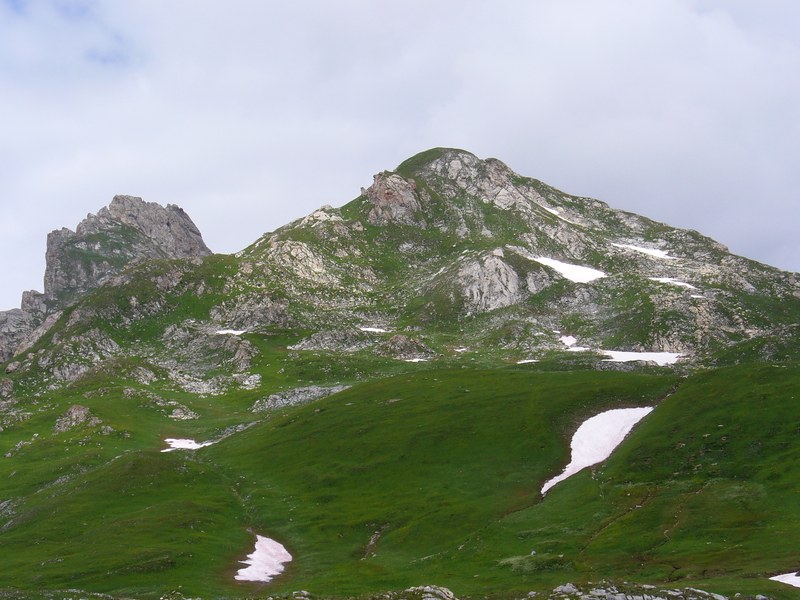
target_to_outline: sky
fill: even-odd
[[[337,207],[358,196],[378,171],[389,170],[416,153],[434,146],[463,147],[482,158],[497,157],[521,174],[675,226],[696,229],[729,246],[732,251],[787,270],[800,272],[800,2],[793,0],[455,0],[383,2],[368,0],[226,0],[0,0],[0,309],[18,307],[22,290],[42,289],[46,236],[50,230],[74,226],[122,193],[185,208],[214,252],[240,251],[261,235],[328,203]]]

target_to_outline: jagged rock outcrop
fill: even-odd
[[[421,207],[416,194],[416,186],[414,181],[406,179],[396,174],[382,173],[374,176],[374,183],[364,192],[372,205],[367,218],[372,225],[385,225],[389,223],[397,223],[409,225],[418,225],[422,223],[419,215]]]
[[[211,254],[191,218],[179,207],[171,204],[166,207],[131,196],[117,195],[108,206],[83,220],[74,231],[64,228],[48,234],[44,283],[45,297],[51,302],[61,304],[97,286],[106,278],[118,272],[131,261],[156,258],[189,258]]]
[[[298,405],[306,403],[332,395],[348,389],[351,386],[343,385],[331,386],[327,387],[314,385],[292,389],[270,395],[267,397],[257,400],[251,408],[251,412],[263,412],[279,408],[284,408]]]
[[[460,268],[458,275],[462,293],[471,311],[482,312],[490,311],[517,303],[521,299],[519,275],[503,261],[504,254],[502,249],[497,249],[487,256],[477,260],[469,262]]]
[[[103,422],[91,413],[90,409],[84,406],[75,404],[70,407],[67,412],[57,419],[53,429],[53,433],[62,433],[83,425],[92,426],[98,425]]]
[[[54,323],[61,309],[69,305],[85,293],[101,284],[133,262],[157,258],[195,258],[211,254],[191,218],[178,206],[170,204],[165,207],[133,196],[117,195],[108,206],[103,208],[95,215],[90,214],[77,226],[75,231],[65,228],[51,232],[47,239],[44,293],[29,290],[23,293],[20,309],[0,312],[0,362],[4,362],[33,345]]]

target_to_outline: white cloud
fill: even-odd
[[[75,0],[8,0],[0,5],[0,110],[5,117],[0,145],[0,208],[4,217],[0,265],[5,278],[0,305],[16,305],[21,289],[40,286],[45,237],[48,230],[74,224],[119,193],[138,194],[150,201],[179,203],[194,218],[212,249],[237,251],[263,233],[326,203],[341,204],[356,196],[374,172],[393,167],[410,155],[431,146],[448,145],[503,159],[518,172],[677,225],[698,229],[730,245],[733,250],[787,268],[799,269],[800,243],[792,230],[797,213],[800,70],[800,16],[794,2],[654,0],[646,3],[601,0],[399,3],[305,1],[286,5],[243,0],[227,3],[174,0],[169,9],[151,0],[99,3]]]

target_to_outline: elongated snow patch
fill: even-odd
[[[169,446],[168,448],[161,450],[161,452],[170,452],[174,450],[181,449],[195,450],[204,447],[212,445],[214,442],[210,441],[208,442],[197,442],[191,439],[186,439],[166,438],[165,441]]]
[[[607,277],[607,273],[588,267],[567,263],[550,258],[536,256],[526,249],[518,246],[508,246],[509,249],[528,259],[550,267],[569,280],[580,283],[587,283],[596,279]]]
[[[562,473],[546,482],[540,492],[544,495],[550,488],[586,467],[599,463],[609,457],[613,451],[624,439],[631,430],[641,419],[652,411],[653,407],[617,409],[606,411],[588,419],[576,430],[571,442],[571,460]]]
[[[292,560],[292,556],[283,545],[269,538],[257,535],[254,552],[248,555],[246,560],[240,562],[249,566],[240,569],[235,576],[236,581],[253,581],[268,582],[284,571],[284,564]]]
[[[645,361],[654,362],[660,366],[664,366],[674,364],[681,357],[681,353],[661,352],[640,352],[624,351],[602,350],[603,354],[609,357],[603,362],[622,362]]]
[[[248,330],[240,330],[226,329],[222,329],[224,330],[219,330],[215,332],[218,335],[237,335],[235,336],[241,335],[248,332],[246,331]]]
[[[382,328],[374,327],[359,327],[360,330],[364,332],[382,333],[386,333],[389,331],[387,330]]]
[[[658,282],[672,285],[680,287],[684,287],[688,289],[697,289],[696,287],[688,283],[678,280],[674,278],[666,277],[651,277],[650,280]]]
[[[532,260],[544,265],[552,268],[564,277],[574,282],[581,283],[587,283],[607,276],[605,272],[588,267],[566,263],[551,258],[543,257],[532,257]]]
[[[790,585],[796,587],[800,587],[800,576],[798,576],[798,573],[789,573],[787,574],[779,575],[769,578],[772,580]]]
[[[659,249],[648,248],[627,244],[622,244],[612,243],[612,246],[628,249],[658,258],[672,260],[673,260],[677,257],[669,256],[667,252]]]

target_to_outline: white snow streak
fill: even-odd
[[[235,576],[236,581],[252,581],[269,582],[275,576],[283,572],[284,564],[292,560],[292,556],[283,545],[269,538],[257,535],[254,553],[248,555],[246,560],[240,562],[249,566],[239,570]]]
[[[240,330],[226,329],[222,329],[224,330],[219,330],[215,332],[218,335],[241,335],[248,332],[246,331],[248,330]]]
[[[213,441],[199,443],[191,439],[186,439],[166,438],[164,441],[171,447],[161,450],[161,452],[170,452],[177,449],[183,449],[194,450],[211,445],[216,442],[211,442]]]
[[[571,460],[562,473],[546,482],[540,492],[544,495],[550,488],[586,467],[599,463],[609,457],[613,451],[624,439],[631,430],[641,419],[652,411],[652,407],[617,409],[606,411],[588,419],[576,430],[571,442]]]
[[[612,246],[629,249],[658,258],[670,260],[676,259],[677,257],[669,256],[666,251],[650,248],[641,247],[633,245],[627,244],[622,244],[612,243]]]
[[[365,332],[382,333],[386,333],[389,331],[387,330],[382,328],[372,327],[359,327],[360,330]]]
[[[786,584],[796,587],[800,587],[800,576],[796,573],[789,573],[787,574],[779,575],[769,578],[772,580]]]
[[[538,359],[524,359],[516,362],[516,364],[526,364],[535,363],[539,362]]]
[[[521,247],[515,246],[509,246],[509,248],[525,258],[539,263],[549,267],[555,270],[564,277],[574,282],[581,283],[587,283],[600,278],[606,277],[607,274],[599,270],[588,267],[567,263],[554,259],[546,257],[537,257],[527,250]]]
[[[561,336],[559,339],[562,343],[568,347],[572,347],[576,344],[577,340],[575,337],[571,336]]]
[[[680,281],[674,278],[666,277],[650,277],[649,279],[653,281],[669,284],[690,289],[698,289],[692,285],[685,282]]]
[[[648,361],[655,362],[660,366],[664,366],[674,364],[682,355],[678,353],[664,352],[638,352],[624,351],[602,350],[602,353],[610,357],[603,362],[619,362]]]
[[[405,362],[415,363],[422,362],[426,362],[429,360],[425,358],[412,358],[410,359],[404,359]]]

